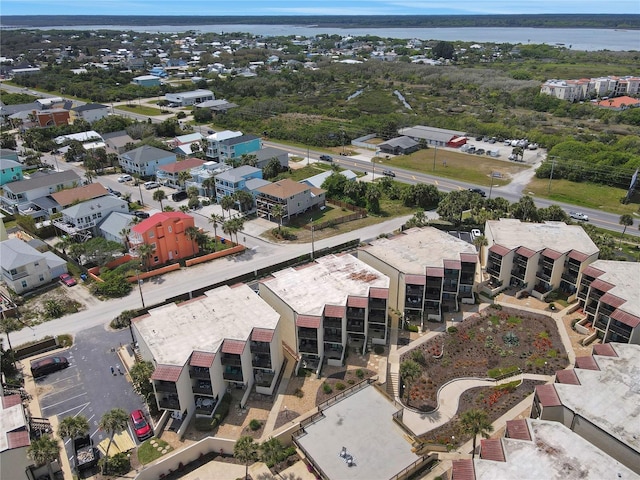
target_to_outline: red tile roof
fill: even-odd
[[[604,274],[605,272],[596,268],[592,266],[588,266],[582,271],[583,275],[597,278],[598,277]]]
[[[445,269],[453,269],[460,270],[461,268],[461,260],[456,260],[446,259],[443,261],[443,265]]]
[[[522,246],[516,250],[516,253],[523,256],[527,258],[530,258],[538,252]]]
[[[4,409],[6,409],[16,405],[20,404],[22,400],[19,394],[14,394],[2,397],[2,405]]]
[[[545,256],[551,259],[555,260],[561,257],[563,254],[552,249],[548,248],[547,248],[541,253]]]
[[[405,284],[408,285],[426,285],[426,276],[422,275],[405,275]]]
[[[556,372],[556,383],[576,385],[580,385],[580,382],[574,370],[572,369],[566,369],[564,370],[560,370]]]
[[[151,377],[152,381],[153,380],[172,382],[176,382],[180,376],[182,368],[178,366],[162,365],[158,365],[154,371]]]
[[[588,258],[589,257],[588,255],[583,253],[576,250],[572,250],[569,254],[568,257],[577,261],[582,262]]]
[[[618,356],[615,350],[612,345],[607,343],[608,344],[598,344],[594,345],[593,350],[593,355],[616,357]]]
[[[426,271],[427,277],[434,277],[443,278],[444,276],[444,268],[432,267],[427,267]]]
[[[640,105],[640,100],[629,96],[620,96],[622,97],[612,98],[608,99],[597,102],[597,105],[602,108],[606,108],[621,109],[623,105],[627,107]]]
[[[325,305],[324,316],[327,317],[342,318],[345,316],[346,308],[345,306],[329,305]]]
[[[212,365],[215,358],[215,353],[194,351],[191,356],[190,360],[189,365],[195,367],[199,367],[210,368]]]
[[[155,228],[155,226],[167,220],[176,219],[174,220],[185,219],[194,219],[189,215],[182,212],[160,212],[153,215],[134,226],[131,230],[139,234],[142,234],[152,228]]]
[[[508,248],[498,244],[495,244],[489,248],[489,252],[494,253],[501,256],[505,256],[507,254],[512,250]]]
[[[575,364],[575,368],[594,370],[600,370],[595,360],[592,356],[583,356],[579,357],[576,357]]]
[[[514,420],[507,420],[506,425],[507,436],[510,438],[531,441],[531,436],[526,419],[518,419]]]
[[[505,457],[502,445],[501,439],[482,439],[480,443],[480,457],[485,460],[489,460],[496,461],[505,462]]]
[[[389,294],[389,290],[386,288],[381,288],[371,287],[369,293],[370,298],[381,299],[388,299]]]
[[[10,449],[14,449],[29,446],[30,442],[29,433],[25,430],[21,430],[17,431],[8,432],[6,435],[9,450]]]
[[[253,328],[250,339],[251,341],[260,342],[270,343],[273,339],[275,332],[274,330],[261,328]]]
[[[349,296],[347,300],[347,305],[348,307],[357,308],[367,308],[368,304],[368,297]]]
[[[321,317],[316,316],[304,315],[298,315],[296,319],[296,326],[299,327],[313,328],[318,329],[320,326],[321,321]]]
[[[609,293],[605,293],[600,299],[600,302],[604,303],[611,306],[615,308],[617,308],[623,305],[626,301],[626,300],[620,298],[614,295]]]
[[[535,393],[540,403],[543,407],[558,406],[562,405],[554,386],[551,384],[547,384],[543,385],[539,385],[535,387]]]
[[[473,461],[472,459],[465,459],[461,460],[453,460],[452,465],[452,480],[476,480],[476,479]]]
[[[228,354],[232,354],[241,355],[245,349],[246,341],[225,339],[221,349],[222,353]]]
[[[603,292],[606,292],[614,288],[614,285],[611,284],[600,279],[596,279],[591,283],[590,287],[594,288]]]
[[[632,328],[637,328],[640,324],[640,317],[630,314],[619,309],[616,309],[611,315],[612,319],[619,321]]]
[[[460,257],[461,262],[468,263],[477,263],[478,261],[478,257],[476,254],[470,253],[462,253],[461,252]]]
[[[187,158],[185,160],[157,167],[157,170],[169,173],[177,173],[183,171],[190,170],[197,167],[201,166],[205,163],[203,160],[195,158]]]

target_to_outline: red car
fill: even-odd
[[[77,284],[76,280],[69,274],[67,273],[63,273],[65,274],[60,275],[59,279],[67,286],[69,287],[73,286]]]
[[[133,410],[130,415],[130,419],[133,425],[134,431],[138,440],[142,441],[153,436],[153,431],[141,410]]]

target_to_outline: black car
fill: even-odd
[[[394,177],[396,176],[395,172],[394,172],[390,170],[384,170],[382,173],[382,174],[390,177]]]
[[[331,162],[333,161],[333,158],[329,155],[320,155],[319,159],[324,161]]]
[[[146,212],[142,211],[135,211],[133,214],[137,217],[141,219],[145,219],[150,217],[150,214]]]
[[[486,194],[482,189],[478,188],[470,188],[469,191],[473,193],[476,193],[484,197],[486,196]]]
[[[180,192],[176,192],[171,195],[172,200],[176,202],[186,199],[188,196],[186,191],[178,191]]]
[[[55,356],[36,360],[31,363],[31,368],[32,376],[35,378],[39,377],[67,368],[69,365],[68,359],[64,357],[59,356]]]

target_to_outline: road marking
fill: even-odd
[[[82,393],[82,394],[69,398],[59,402],[54,403],[54,404],[42,407],[41,406],[41,410],[45,410],[66,402],[73,399],[81,397],[86,395],[86,393]]]
[[[90,402],[86,402],[88,403],[82,404],[62,412],[60,412],[56,415],[60,416],[80,408],[80,409],[76,415],[74,415],[74,417],[82,412],[86,407],[90,405]]]

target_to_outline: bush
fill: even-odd
[[[126,310],[121,312],[121,314],[114,318],[110,323],[110,327],[117,330],[129,327],[132,318],[134,318],[139,314],[133,310]]]
[[[62,334],[57,336],[57,340],[59,345],[64,348],[65,347],[69,347],[73,345],[73,339],[71,335],[67,334]]]
[[[294,395],[299,398],[303,398],[304,394],[304,391],[300,388],[296,388]]]
[[[351,385],[355,384],[355,380],[351,379],[350,379],[346,382],[350,385]]]
[[[380,355],[384,353],[384,347],[381,345],[375,345],[373,349],[375,354]]]
[[[322,389],[323,387],[323,391],[325,394],[329,394],[333,392],[332,388],[329,384],[325,383],[323,383]]]
[[[451,334],[457,333],[458,331],[457,327],[453,326],[451,326],[447,328],[447,332]]]
[[[107,470],[110,474],[118,476],[122,476],[126,474],[131,470],[131,466],[129,458],[127,454],[123,452],[120,452],[108,458],[104,457],[99,460],[99,465],[102,467],[106,461],[107,463]]]
[[[262,426],[262,422],[256,419],[252,419],[249,424],[249,428],[253,431],[255,431],[259,430]]]
[[[345,384],[341,382],[337,382],[335,385],[336,390],[341,391],[345,389],[346,387],[346,385]]]
[[[356,372],[356,376],[361,379],[364,377],[365,373],[362,369],[357,369]]]
[[[417,333],[419,330],[418,326],[416,325],[408,324],[406,328],[406,330],[410,331],[411,332]]]

